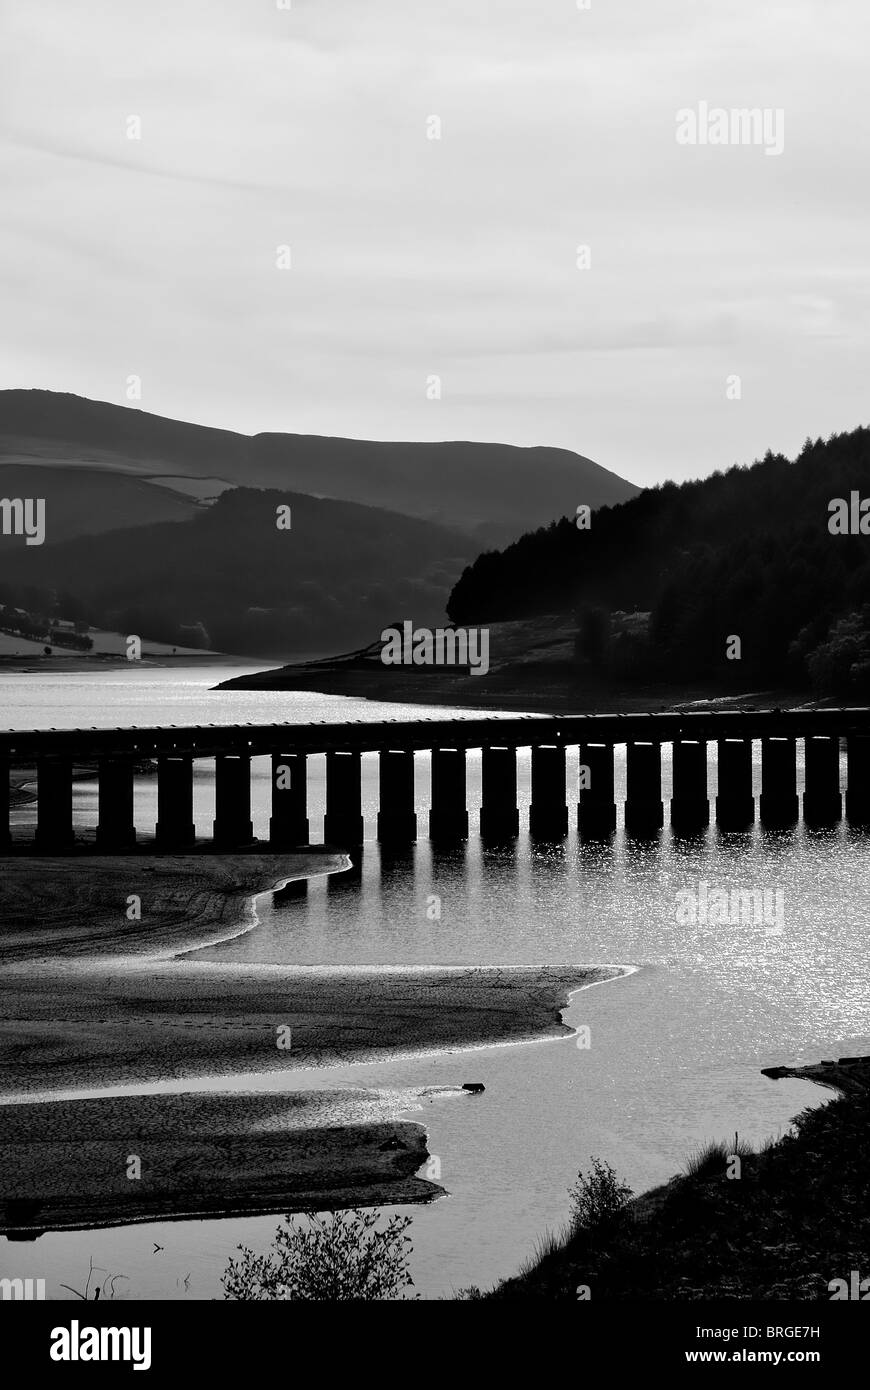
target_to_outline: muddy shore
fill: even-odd
[[[0,947],[6,964],[0,982],[0,1098],[3,1102],[0,1197],[6,1231],[124,1223],[164,1216],[220,1215],[433,1200],[442,1189],[417,1174],[427,1158],[425,1128],[396,1117],[408,1105],[360,1091],[341,1102],[328,1085],[330,1064],[457,1048],[456,1098],[471,1066],[460,1053],[470,1047],[569,1034],[560,1017],[572,989],[622,973],[618,967],[335,969],[214,964],[197,958],[199,948],[256,926],[255,896],[291,879],[344,867],[344,857],[300,854],[281,856],[6,860],[0,887]],[[311,1090],[221,1093],[220,1077],[314,1068]],[[214,1077],[215,1090],[159,1094],[160,1082]],[[126,1177],[127,1157],[145,1148],[148,1155],[148,1184]],[[140,1097],[110,1094],[138,1083],[159,1093]],[[138,898],[142,917],[129,917],[130,896]]]

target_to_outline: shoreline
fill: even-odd
[[[285,855],[279,872],[275,855],[161,859],[89,858],[86,883],[68,859],[11,859],[0,883],[0,943],[9,962],[0,985],[0,1096],[80,1090],[82,1070],[105,1085],[158,1082],[167,1078],[294,1070],[461,1047],[569,1036],[572,1030],[560,1020],[573,990],[627,973],[625,966],[469,966],[355,967],[222,963],[198,959],[201,950],[252,930],[257,924],[257,898],[313,871],[337,872],[346,866],[346,855]],[[134,891],[141,904],[141,920],[127,921],[126,904]],[[291,1029],[290,1052],[276,1046],[277,1028]]]
[[[338,1065],[571,1037],[561,1013],[577,990],[626,974],[631,967],[341,967],[220,964],[196,959],[202,948],[254,928],[258,896],[314,871],[340,872],[345,855],[324,869],[324,856],[287,855],[278,874],[275,855],[183,860],[89,859],[86,880],[68,859],[12,859],[0,883],[0,942],[15,954],[0,983],[0,1168],[5,1174],[0,1233],[29,1239],[41,1231],[183,1219],[434,1201],[445,1189],[417,1174],[428,1157],[426,1127],[398,1117],[410,1101],[362,1088],[347,1093],[343,1111],[329,1087],[255,1091],[219,1089],[239,1077],[322,1070]],[[149,1186],[128,1181],[124,1157],[141,1154]],[[141,921],[128,922],[123,908],[135,885],[143,906]],[[467,1096],[458,1072],[455,1087],[435,1088],[442,1094]],[[169,1081],[172,1091],[132,1093],[130,1086],[159,1087]],[[307,1117],[327,1111],[329,1124],[307,1124]],[[260,1132],[265,1110],[273,1129]],[[175,1089],[200,1080],[204,1089]],[[289,1033],[290,1049],[276,1042]]]
[[[370,655],[350,654],[320,661],[268,667],[224,680],[212,688],[217,691],[261,690],[326,695],[394,704],[423,705],[467,711],[538,714],[639,713],[673,711],[701,706],[736,707],[749,702],[754,709],[772,709],[825,704],[806,689],[783,688],[741,691],[709,683],[671,685],[652,682],[619,688],[580,671],[569,662],[518,660],[497,663],[485,676],[472,676],[457,668],[386,667]]]
[[[861,1267],[863,1252],[860,1215],[867,1207],[866,1153],[870,1088],[870,1056],[858,1056],[810,1064],[761,1068],[763,1077],[809,1081],[836,1094],[798,1112],[787,1132],[757,1149],[745,1144],[709,1143],[687,1157],[683,1170],[667,1182],[628,1197],[617,1220],[605,1229],[591,1222],[566,1225],[562,1232],[542,1243],[522,1269],[477,1296],[485,1299],[576,1301],[578,1280],[603,1301],[770,1300],[814,1303],[847,1283],[842,1274]]]
[[[328,1068],[350,1062],[385,1062],[430,1051],[435,1055],[573,1037],[578,1029],[563,1022],[562,1009],[586,988],[637,972],[638,966],[605,962],[594,967],[343,967],[222,964],[197,959],[205,932],[242,933],[256,926],[258,898],[313,867],[294,854],[276,878],[276,860],[178,865],[153,863],[153,883],[163,891],[161,927],[142,921],[136,951],[105,896],[118,894],[122,860],[92,861],[103,869],[97,893],[70,883],[70,860],[41,861],[39,893],[67,917],[88,917],[87,933],[79,922],[60,959],[50,960],[43,951],[54,930],[50,914],[27,955],[19,958],[0,990],[54,1010],[76,990],[73,1053],[89,1070],[100,1054],[96,1036],[102,1032],[110,1090],[106,1095],[20,1094],[3,1102],[0,1168],[7,1176],[0,1204],[0,1236],[29,1242],[41,1234],[180,1221],[239,1218],[355,1207],[429,1204],[448,1193],[419,1172],[430,1158],[427,1128],[408,1115],[426,1099],[475,1098],[456,1085],[402,1091],[344,1082],[329,1090]],[[321,1028],[334,1029],[338,1005],[354,1034],[308,1057],[298,1052],[295,1022],[292,1054],[276,1055],[270,1021],[267,1056],[248,1009],[292,998],[297,990],[307,1013],[300,1034],[310,1051]],[[118,1079],[159,1039],[173,1078],[171,1091],[136,1093]],[[392,1044],[358,1031],[410,1008],[418,1009],[417,1024],[439,1035],[430,1049],[404,1050],[406,1016]],[[39,861],[19,861],[10,913],[8,881],[0,885],[0,931],[20,931],[33,906],[20,892]],[[49,1015],[31,1058],[17,1058],[29,1079],[60,1075]],[[649,1218],[672,1185],[640,1192],[634,1203],[641,1221]],[[200,921],[202,880],[222,905],[220,921]],[[289,1068],[296,1088],[243,1089]],[[130,1182],[124,1164],[140,1155],[148,1182]],[[237,1070],[254,1035],[259,1043],[256,1069]],[[770,1072],[823,1082],[810,1068],[772,1068]],[[200,1049],[215,1030],[229,1039],[229,1050]],[[326,1069],[320,1088],[305,1089],[303,1070]],[[460,1027],[463,1041],[445,1042],[445,1027]],[[533,1032],[518,1031],[531,1014],[537,1021]],[[0,1059],[6,1063],[5,1024],[0,1035]],[[69,1025],[61,1025],[61,1047],[67,1046]],[[195,1076],[206,1084],[191,1090]]]
[[[159,1222],[312,1211],[389,1203],[428,1203],[445,1194],[439,1184],[415,1175],[428,1158],[426,1130],[420,1122],[394,1119],[376,1091],[351,1096],[359,1116],[353,1123],[336,1123],[341,1093],[313,1092],[230,1095],[222,1092],[44,1102],[3,1107],[0,1165],[5,1176],[0,1212],[0,1234],[12,1240],[32,1239],[43,1233]]]
[[[196,966],[178,970],[170,963],[153,963],[131,971],[85,969],[40,971],[36,978],[17,967],[0,986],[0,1069],[3,1102],[85,1089],[105,1089],[119,1085],[159,1085],[161,1081],[321,1069],[325,1067],[571,1037],[575,1031],[560,1019],[572,991],[623,976],[623,970],[602,967],[436,967],[400,970]],[[282,1051],[277,1036],[290,1037],[290,1049]],[[75,1004],[63,1008],[73,986]]]
[[[577,1036],[578,1030],[559,1018],[560,1027],[546,1033],[536,1032],[500,1040],[483,1040],[461,1043],[437,1043],[411,1051],[395,1050],[367,1052],[363,1049],[358,1054],[298,1062],[291,1068],[277,1068],[298,1082],[310,1071],[327,1073],[347,1067],[380,1067],[396,1062],[415,1061],[516,1047],[564,1042]],[[277,1069],[266,1068],[250,1072],[243,1071],[223,1073],[218,1077],[207,1071],[178,1078],[159,1077],[160,1095],[193,1095],[208,1092],[224,1095],[259,1094],[296,1094],[303,1088],[289,1085],[282,1091],[268,1083]],[[120,1099],[135,1096],[152,1097],[159,1094],[152,1089],[154,1082],[143,1080],[103,1087],[78,1087],[55,1091],[44,1091],[33,1097],[21,1093],[0,1098],[0,1106],[55,1104],[80,1101]],[[576,995],[594,987],[637,973],[643,967],[603,965],[589,970],[613,971],[568,990],[560,1016],[570,1007]],[[416,973],[469,970],[467,966],[450,967],[407,967]],[[341,967],[311,967],[315,972],[344,973]],[[446,1089],[452,1094],[459,1094],[464,1082]],[[221,1091],[213,1091],[209,1082],[220,1081]],[[336,1093],[328,1087],[320,1094],[331,1096]],[[368,968],[355,968],[368,976]],[[408,973],[400,968],[397,973]]]

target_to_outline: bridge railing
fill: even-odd
[[[482,748],[480,824],[484,837],[508,838],[518,833],[517,748],[531,748],[530,832],[550,839],[566,835],[572,815],[584,835],[608,835],[617,824],[613,747],[626,745],[625,825],[632,834],[653,834],[669,819],[677,833],[694,833],[714,819],[725,830],[746,828],[758,814],[765,825],[788,826],[802,813],[807,823],[834,824],[843,814],[840,774],[841,738],[847,746],[846,816],[856,824],[870,823],[870,710],[834,710],[500,718],[367,723],[18,732],[0,733],[0,852],[55,853],[74,850],[73,765],[96,765],[98,784],[98,824],[93,847],[102,852],[123,853],[138,847],[134,813],[136,772],[144,759],[157,761],[156,851],[178,853],[197,845],[193,813],[193,770],[195,759],[214,758],[214,818],[211,845],[217,849],[236,849],[254,843],[251,813],[251,758],[267,754],[271,759],[271,808],[268,847],[276,850],[309,844],[308,760],[314,753],[326,755],[325,841],[338,847],[355,847],[363,838],[361,753],[377,752],[379,765],[378,839],[390,843],[411,843],[421,831],[415,805],[414,753],[431,752],[431,793],[427,832],[434,839],[461,839],[469,833],[467,751]],[[35,768],[37,821],[32,842],[13,839],[10,829],[10,771]],[[661,745],[672,745],[672,788],[668,807],[663,797]],[[761,794],[757,808],[753,792],[752,743],[761,741]],[[712,805],[708,785],[708,743],[716,744],[718,790]],[[577,785],[569,786],[565,749],[579,746]],[[797,783],[797,741],[803,741],[805,769],[802,806]]]

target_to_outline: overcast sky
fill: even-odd
[[[804,438],[869,422],[870,270],[867,83],[870,6],[866,0],[593,0],[587,12],[573,0],[293,0],[290,9],[260,0],[0,0],[0,288],[0,386],[41,386],[124,403],[127,377],[141,376],[143,410],[253,432],[271,429],[389,439],[465,438],[568,446],[640,484],[703,474],[776,448],[793,455]],[[783,110],[784,151],[771,157],[760,145],[678,145],[675,113],[699,106]],[[726,379],[739,375],[742,399],[726,399]],[[290,245],[292,269],[276,267],[277,247]],[[591,268],[577,269],[577,245],[591,247]],[[427,377],[441,377],[441,400],[427,399]],[[427,139],[431,115],[441,119],[441,140]],[[129,117],[141,119],[141,140],[128,139]]]

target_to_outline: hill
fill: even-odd
[[[546,1236],[539,1252],[516,1277],[501,1282],[489,1295],[470,1289],[465,1297],[578,1301],[657,1300],[756,1299],[813,1301],[849,1298],[850,1271],[865,1271],[868,1242],[868,1173],[865,1157],[870,1120],[867,1059],[855,1059],[843,1081],[822,1078],[822,1084],[842,1088],[842,1094],[821,1107],[797,1115],[791,1133],[755,1152],[739,1140],[705,1145],[687,1162],[687,1173],[627,1204],[618,1179],[607,1174],[607,1165],[585,1182],[586,1208],[562,1236]],[[782,1074],[799,1077],[826,1070],[822,1068],[783,1068]]]
[[[145,526],[30,548],[19,537],[0,540],[0,601],[36,614],[47,612],[102,628],[174,644],[264,656],[327,651],[364,637],[403,610],[424,622],[441,618],[449,588],[475,549],[467,536],[429,522],[349,502],[317,499],[301,494],[240,488],[227,491],[191,520]],[[279,512],[289,507],[289,528],[278,529]]]
[[[479,540],[501,543],[532,524],[545,523],[582,503],[595,507],[624,501],[639,489],[588,459],[565,449],[468,442],[383,442],[282,433],[247,435],[166,418],[138,409],[42,390],[0,390],[0,467],[86,469],[77,480],[92,498],[91,530],[109,529],[121,524],[114,515],[125,507],[120,477],[139,479],[141,510],[136,525],[170,518],[154,510],[168,506],[167,498],[149,493],[149,488],[187,490],[198,496],[193,480],[207,480],[206,496],[229,486],[276,488],[381,507],[476,534]],[[105,476],[118,479],[119,500],[107,510]],[[39,477],[21,480],[18,495],[38,496]],[[73,533],[56,524],[51,540],[65,540]],[[102,495],[95,493],[97,472],[104,474]]]
[[[870,498],[870,430],[864,428],[807,443],[794,461],[772,453],[750,466],[736,467],[703,480],[655,487],[620,505],[599,510],[584,531],[568,518],[526,534],[504,550],[484,552],[464,573],[450,596],[447,613],[458,624],[478,624],[558,613],[576,616],[578,661],[629,682],[647,679],[787,682],[812,680],[822,692],[865,696],[870,684],[870,535],[831,533],[832,499]],[[647,616],[634,632],[613,633],[610,615],[616,609]]]
[[[44,499],[49,523],[45,543],[68,540],[79,536],[100,534],[112,530],[164,521],[182,521],[192,518],[201,506],[195,497],[175,486],[165,486],[135,475],[94,467],[43,464],[0,464],[0,497],[38,497]]]

